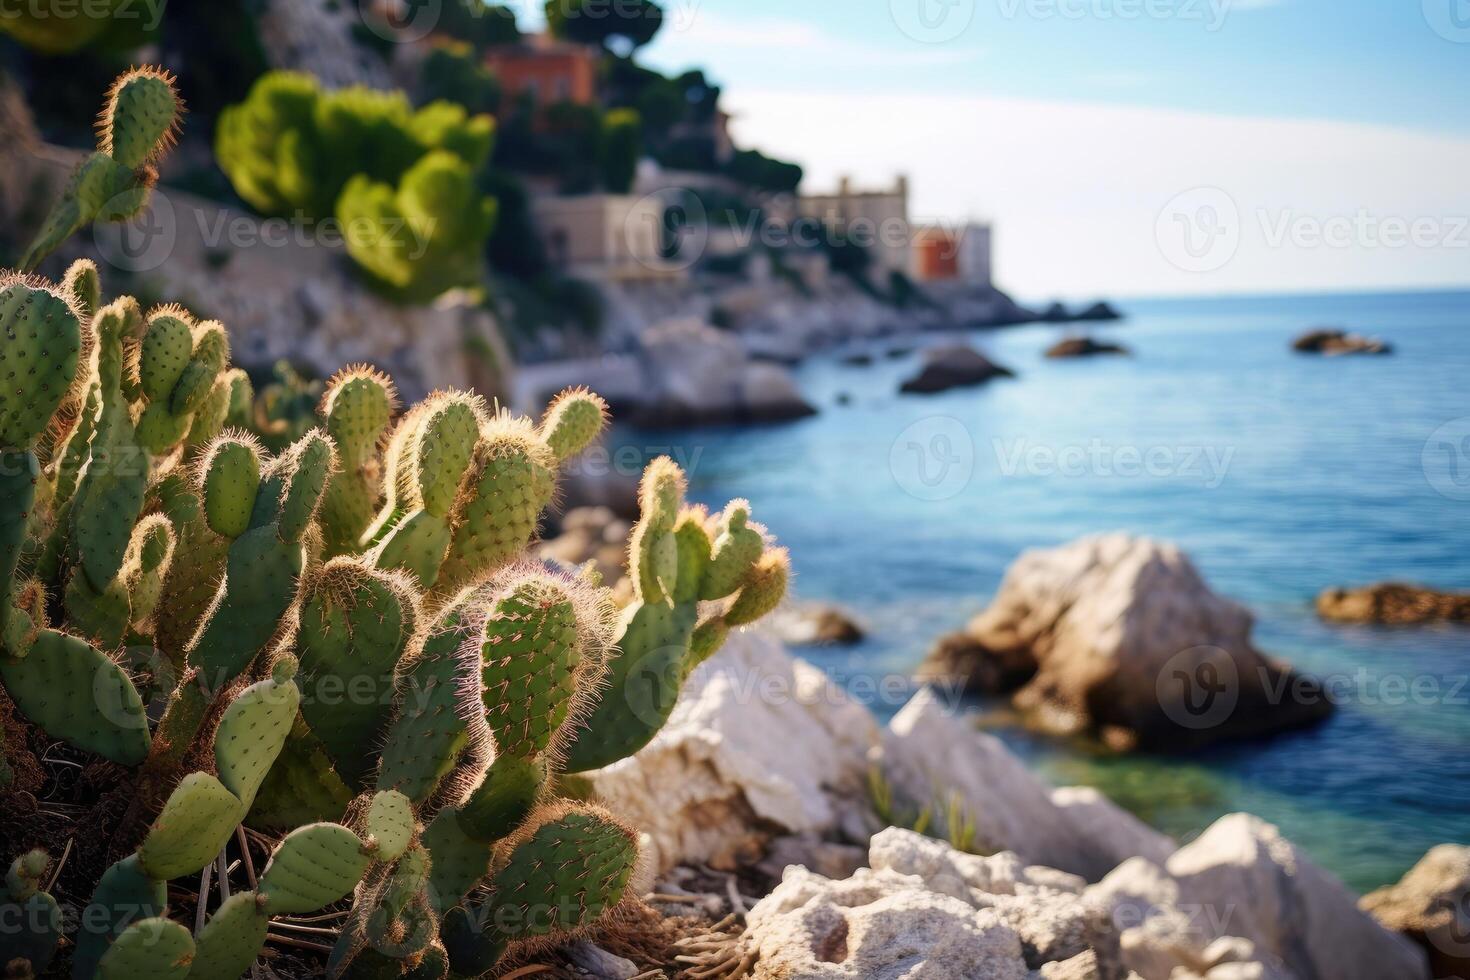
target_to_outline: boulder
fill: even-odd
[[[1051,359],[1077,358],[1100,355],[1126,355],[1131,352],[1125,347],[1116,344],[1098,341],[1090,337],[1068,337],[1057,342],[1047,349],[1045,356]]]
[[[861,642],[865,635],[860,626],[844,611],[836,606],[819,603],[811,603],[778,610],[769,620],[769,628],[784,642],[792,646],[851,646]]]
[[[950,345],[931,349],[925,352],[924,361],[918,374],[904,382],[900,389],[902,393],[934,394],[955,388],[980,385],[999,377],[1015,377],[1014,372],[993,362],[981,353],[966,345]]]
[[[757,631],[734,633],[723,650],[691,674],[670,719],[653,741],[636,755],[590,775],[603,804],[643,830],[649,864],[660,872],[682,862],[729,864],[738,856],[756,856],[770,839],[784,834],[830,833],[848,819],[849,801],[866,801],[868,754],[878,741],[877,725],[866,708],[848,699],[819,669],[789,656],[778,641]]]
[[[1310,861],[1272,826],[1247,814],[1233,814],[1218,821],[1194,841],[1174,853],[1161,867],[1141,858],[1126,862],[1087,892],[1087,898],[1110,908],[1113,920],[1135,931],[1131,967],[1147,978],[1154,970],[1143,967],[1147,960],[1174,955],[1167,951],[1181,944],[1232,937],[1250,945],[1224,944],[1234,957],[1253,957],[1287,977],[1342,980],[1417,979],[1428,977],[1424,953],[1411,942],[1384,929],[1359,909],[1353,896],[1342,883]],[[1181,930],[1176,917],[1180,910],[1187,912],[1187,926]],[[1125,961],[1131,940],[1124,934]]]
[[[1121,314],[1109,303],[1105,301],[1099,301],[1074,314],[1072,319],[1076,321],[1109,321],[1121,319]]]
[[[1013,852],[1026,862],[1097,880],[1128,858],[1142,852],[1162,856],[1173,849],[1172,843],[1120,809],[1056,804],[1051,789],[1032,775],[998,738],[981,732],[948,711],[932,690],[918,692],[887,726],[877,761],[896,794],[913,807],[932,807],[936,832],[951,834],[946,824],[952,800],[965,820],[973,825],[977,846],[985,850]]]
[[[1265,656],[1252,645],[1253,616],[1242,606],[1212,592],[1187,557],[1174,545],[1118,534],[1085,538],[1062,547],[1025,552],[1010,568],[992,605],[971,622],[960,638],[945,639],[923,672],[965,685],[978,674],[977,685],[999,688],[998,680],[1021,678],[1028,660],[1036,669],[1012,699],[1039,728],[1065,734],[1094,732],[1116,748],[1151,747],[1178,749],[1228,738],[1256,736],[1317,722],[1331,714],[1332,706],[1316,682]],[[949,674],[948,668],[976,664],[972,674]],[[964,648],[962,660],[948,651]]]
[[[642,387],[629,405],[619,406],[634,424],[655,428],[784,421],[810,416],[816,411],[801,395],[788,369],[778,364],[751,360],[738,338],[691,318],[665,321],[647,329],[641,337]]]
[[[1333,356],[1347,354],[1369,354],[1382,355],[1392,353],[1392,347],[1381,340],[1333,328],[1317,328],[1298,337],[1291,345],[1296,352],[1328,355]]]
[[[1037,664],[1029,649],[1017,646],[991,650],[967,632],[955,632],[939,638],[916,673],[918,680],[943,686],[958,685],[966,694],[981,695],[1009,694],[1022,686],[1036,674]]]
[[[791,867],[780,884],[748,913],[745,944],[759,956],[751,976],[760,980],[874,980],[880,978],[921,977],[932,980],[1029,980],[1018,935],[993,912],[979,912],[967,902],[931,891],[921,877],[862,868],[844,881],[829,880],[800,867]]]
[[[1397,883],[1370,893],[1361,900],[1360,906],[1385,927],[1402,934],[1420,945],[1427,952],[1433,977],[1470,977],[1470,846],[1442,845],[1431,850]]]
[[[1399,583],[1382,583],[1362,588],[1350,589],[1335,588],[1324,591],[1316,599],[1316,609],[1321,618],[1333,622],[1390,625],[1416,625],[1438,622],[1470,622],[1470,594],[1442,592],[1415,585]]]

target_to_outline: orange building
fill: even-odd
[[[955,281],[960,275],[960,256],[961,246],[958,236],[940,227],[925,227],[916,232],[913,245],[915,278],[920,282]]]
[[[558,41],[541,36],[535,36],[520,44],[495,47],[486,52],[485,64],[498,78],[507,103],[512,105],[528,94],[538,110],[564,101],[584,105],[596,101],[598,54],[592,47]]]

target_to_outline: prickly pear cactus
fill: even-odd
[[[685,676],[733,631],[769,613],[786,591],[787,559],[738,500],[715,518],[684,504],[684,474],[666,458],[649,466],[628,559],[634,599],[623,607],[592,571],[556,570],[527,556],[562,469],[604,431],[606,405],[585,389],[562,393],[538,422],[488,409],[472,393],[443,391],[399,415],[391,381],[367,367],[344,370],[325,387],[285,380],[252,404],[248,379],[230,366],[227,330],[174,305],[146,311],[131,297],[108,299],[97,266],[81,261],[58,283],[0,274],[0,364],[26,364],[0,391],[0,569],[7,584],[0,609],[0,817],[20,794],[92,793],[65,811],[33,807],[0,834],[10,872],[0,893],[0,922],[21,915],[26,928],[0,931],[0,964],[24,977],[68,967],[75,980],[241,977],[271,944],[289,945],[331,976],[433,978],[486,975],[505,961],[617,921],[638,856],[636,832],[590,803],[557,799],[563,775],[613,761],[644,745],[667,716]],[[109,96],[100,151],[87,167],[125,169],[138,187],[171,138],[179,107],[163,72],[130,71]],[[72,924],[50,893],[92,897]],[[89,757],[80,791],[68,755]],[[302,921],[337,903],[343,915]],[[79,208],[77,187],[59,210]]]
[[[161,68],[135,68],[118,78],[109,92],[99,120],[99,148],[79,165],[20,264],[31,270],[75,232],[97,220],[124,221],[137,215],[146,205],[157,174],[153,165],[174,144],[184,109],[172,76]],[[74,16],[54,20],[76,23]]]

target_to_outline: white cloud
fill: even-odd
[[[1470,169],[1470,139],[1383,126],[1323,121],[1214,116],[1151,108],[915,93],[879,96],[805,91],[738,89],[726,95],[737,114],[737,139],[807,165],[809,188],[829,187],[845,172],[863,182],[888,184],[898,172],[912,177],[914,217],[952,221],[975,215],[996,221],[997,278],[1022,295],[1134,295],[1465,284],[1470,266],[1470,231],[1456,224],[1470,215],[1462,178]],[[1222,189],[1237,209],[1238,249],[1229,263],[1207,272],[1186,272],[1168,260],[1155,232],[1163,209],[1180,194],[1200,187]],[[1422,234],[1418,244],[1399,241],[1399,229]]]

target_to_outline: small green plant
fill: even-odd
[[[919,808],[906,804],[898,799],[893,787],[880,766],[874,765],[868,771],[868,794],[875,814],[884,825],[906,829],[922,835],[944,840],[958,851],[985,856],[994,853],[993,849],[986,847],[980,839],[975,821],[965,808],[964,802],[958,793],[952,791],[941,801],[936,801]],[[936,812],[941,814],[939,833],[933,832]]]
[[[66,969],[76,978],[238,978],[292,928],[331,977],[466,977],[618,919],[638,857],[637,833],[590,801],[559,798],[564,776],[620,760],[648,742],[667,718],[685,677],[735,630],[759,620],[783,599],[788,561],[739,500],[714,517],[684,503],[684,473],[665,457],[647,467],[629,560],[635,598],[622,607],[590,570],[565,574],[527,557],[561,468],[598,438],[606,423],[606,405],[588,390],[564,391],[537,422],[490,410],[472,393],[444,390],[399,415],[390,379],[365,367],[341,371],[321,392],[287,372],[252,406],[249,380],[230,366],[227,331],[174,305],[146,311],[130,296],[105,303],[97,267],[81,260],[57,284],[15,273],[0,274],[0,363],[25,365],[0,392],[0,646],[0,817],[10,870],[0,902],[0,953],[9,976]],[[56,744],[87,760],[85,790],[66,810],[33,806],[56,787]],[[312,924],[305,942],[298,917],[350,902],[339,930]],[[144,144],[115,132],[109,152],[147,155]],[[57,895],[83,906],[75,924],[64,927]],[[169,914],[187,894],[194,928]],[[273,451],[239,424],[269,429]]]

